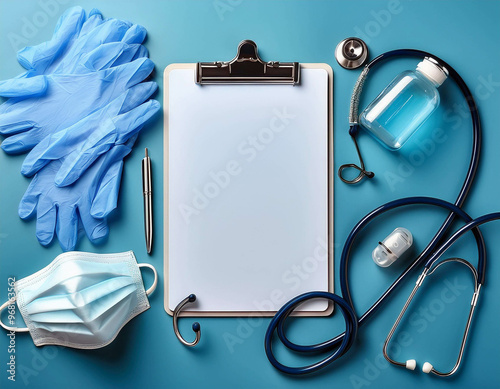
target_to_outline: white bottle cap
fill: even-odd
[[[444,68],[439,65],[436,61],[431,58],[427,57],[417,65],[417,70],[421,73],[438,87],[447,79],[448,75],[448,71]]]

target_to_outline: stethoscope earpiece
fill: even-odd
[[[428,374],[429,373],[433,370],[433,365],[428,362],[425,362],[422,369],[423,372]]]
[[[408,359],[406,362],[406,368],[409,370],[415,370],[415,369],[417,366],[417,361],[413,359]],[[428,374],[432,371],[433,367],[429,362],[425,362],[424,365],[423,367],[422,365],[422,371],[427,374]]]
[[[416,361],[415,359],[411,359],[406,361],[406,369],[411,370],[415,370],[416,366]]]
[[[398,366],[403,366],[410,370],[414,370],[416,366],[416,360],[407,360],[405,364],[392,359],[388,354],[388,345],[414,297],[426,278],[434,273],[434,271],[446,263],[455,262],[465,265],[472,273],[474,281],[474,292],[468,317],[465,330],[463,336],[459,354],[454,367],[449,372],[442,372],[434,369],[432,364],[425,362],[421,370],[427,374],[432,372],[433,374],[444,377],[453,375],[458,369],[462,360],[464,351],[470,328],[481,286],[478,280],[478,271],[467,261],[460,258],[451,258],[443,260],[435,265],[440,255],[438,250],[438,255],[434,254],[435,258],[431,257],[416,283],[414,288],[389,333],[384,343],[383,350],[383,354],[386,360],[392,364]],[[460,236],[456,232],[455,236]]]
[[[415,359],[411,359],[406,361],[406,369],[414,371],[416,367],[416,361]],[[433,365],[428,362],[425,362],[422,368],[422,371],[427,374],[431,372],[433,369]]]

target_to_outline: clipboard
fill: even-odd
[[[164,72],[164,309],[171,316],[176,305],[191,293],[197,294],[197,301],[183,309],[179,316],[272,316],[287,301],[299,294],[314,290],[334,291],[333,239],[333,71],[328,64],[305,64],[261,61],[254,41],[245,40],[240,43],[236,57],[230,62],[202,62],[195,64],[170,64]],[[325,301],[311,301],[293,312],[297,316],[329,316],[333,311],[333,303]]]

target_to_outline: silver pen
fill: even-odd
[[[148,150],[146,147],[145,152],[145,157],[142,161],[142,173],[143,185],[144,207],[144,212],[145,234],[147,253],[151,255],[153,240],[153,215],[152,192],[152,179],[151,160],[148,154]]]

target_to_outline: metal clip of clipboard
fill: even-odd
[[[259,57],[257,46],[252,40],[244,40],[239,44],[237,54],[235,58],[228,62],[198,62],[196,68],[196,83],[201,85],[208,84],[276,84],[295,85],[299,83],[300,79],[300,66],[298,62],[265,62]]]

